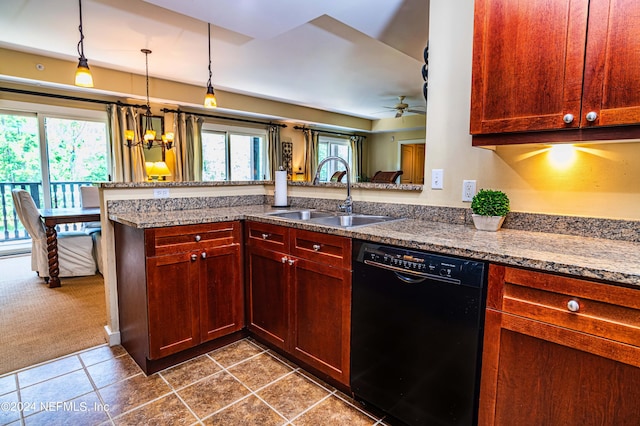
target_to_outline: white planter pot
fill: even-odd
[[[485,216],[474,214],[472,214],[472,218],[476,229],[486,231],[491,231],[495,232],[501,227],[505,219],[505,216]]]

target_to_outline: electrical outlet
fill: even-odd
[[[443,189],[443,169],[432,169],[432,173],[431,186],[432,189]]]
[[[476,180],[463,180],[462,193],[462,201],[465,202],[471,202],[476,192]]]
[[[169,196],[169,188],[154,188],[153,192],[154,198],[168,198]]]

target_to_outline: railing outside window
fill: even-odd
[[[13,200],[11,193],[12,189],[24,189],[28,191],[33,198],[36,205],[40,208],[44,208],[42,184],[39,182],[0,182],[0,189],[1,215],[0,242],[29,239],[30,237],[20,221],[15,210]],[[86,182],[51,182],[51,192],[52,208],[69,208],[81,206],[80,190],[80,186],[89,185],[93,183],[84,181]],[[65,224],[61,230],[73,230],[77,228],[77,224]]]

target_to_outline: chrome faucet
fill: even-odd
[[[339,205],[339,210],[344,212],[348,215],[352,214],[353,207],[353,203],[351,195],[351,190],[350,171],[348,162],[342,158],[337,156],[330,156],[323,159],[318,165],[312,184],[317,185],[319,181],[320,172],[325,163],[333,160],[341,162],[345,166],[346,170],[347,184],[347,197],[343,204]]]

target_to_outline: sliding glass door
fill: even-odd
[[[1,229],[0,240],[28,238],[14,211],[11,189],[22,188],[30,192],[39,208],[80,207],[80,198],[79,187],[84,184],[109,180],[108,147],[106,112],[88,111],[21,103],[13,103],[21,109],[9,109],[0,104],[0,222]]]

